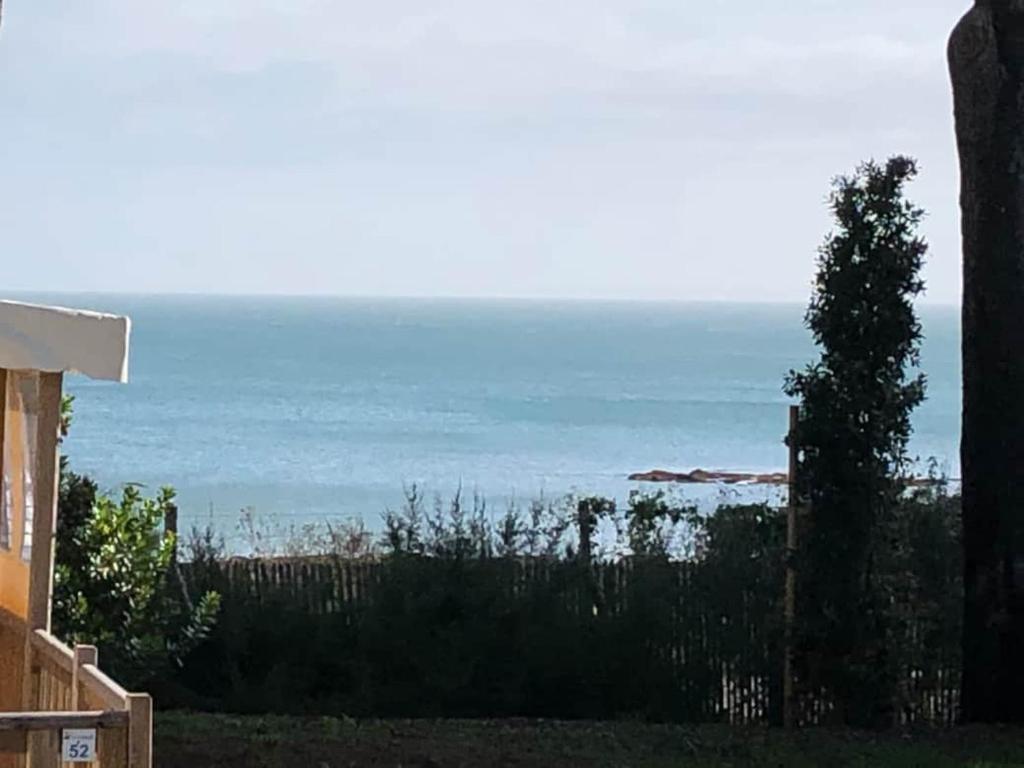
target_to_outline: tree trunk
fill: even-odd
[[[964,583],[965,593],[963,657],[962,714],[967,721],[1024,721],[1024,485],[1024,2],[1020,0],[979,0],[952,33],[949,52],[962,180],[961,199],[964,261],[963,335],[963,426],[961,452],[963,491]]]

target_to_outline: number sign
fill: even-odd
[[[97,738],[95,729],[65,729],[62,733],[62,760],[66,762],[93,762],[96,758],[96,744]]]

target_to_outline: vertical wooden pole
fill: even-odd
[[[129,759],[128,764],[130,768],[152,768],[152,698],[146,694],[128,694],[129,727],[128,744]]]
[[[591,560],[591,547],[592,517],[593,513],[589,499],[585,499],[578,501],[577,512],[579,535],[579,558],[584,567],[589,567]]]
[[[180,549],[179,545],[180,541],[178,534],[178,510],[177,505],[172,504],[167,507],[164,523],[164,538],[173,537],[174,541],[174,546],[172,553],[171,572],[176,571]]]
[[[578,584],[575,609],[580,617],[588,620],[593,617],[595,592],[593,585],[592,560],[592,537],[595,511],[590,500],[578,500],[577,513],[579,536],[578,558],[581,580]]]
[[[168,506],[164,522],[164,530],[165,536],[173,535],[176,538],[178,534],[178,508],[174,503]]]
[[[98,649],[94,646],[80,645],[76,645],[74,649],[74,658],[72,674],[71,695],[71,707],[72,711],[78,711],[81,707],[80,686],[81,688],[80,675],[82,666],[86,664],[98,666]]]
[[[59,486],[59,440],[62,381],[62,373],[41,373],[40,377],[39,408],[37,420],[36,451],[34,487],[35,492],[28,611],[29,631],[40,629],[50,632],[56,522]]]
[[[99,653],[94,645],[75,645],[75,659],[71,669],[71,708],[73,713],[85,709],[82,705],[82,666],[89,664],[96,668],[99,664]],[[89,768],[89,763],[71,763],[76,768]]]
[[[797,431],[800,412],[798,406],[790,406],[789,413],[788,454],[788,485],[785,593],[784,602],[784,637],[783,712],[784,727],[790,729],[796,725],[796,708],[794,698],[794,673],[793,669],[794,643],[794,630],[796,607],[796,576],[794,560],[797,548],[797,508],[798,502],[797,477],[799,448],[797,442]]]

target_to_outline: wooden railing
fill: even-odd
[[[28,636],[24,664],[23,711],[0,714],[0,752],[26,755],[30,768],[59,768],[61,764],[61,732],[69,728],[93,728],[97,731],[95,768],[152,768],[152,701],[149,695],[129,693],[103,673],[97,666],[97,650],[91,646],[76,646],[73,651],[44,630],[37,630]]]
[[[65,729],[95,729],[102,733],[107,729],[125,729],[128,723],[128,713],[115,711],[75,712],[57,711],[53,712],[25,712],[0,714],[0,751],[15,754],[31,755],[31,765],[58,765],[59,751],[52,756],[45,755],[45,751],[31,750],[30,743],[40,738],[50,740],[53,734],[59,734]]]

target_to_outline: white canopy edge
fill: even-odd
[[[36,305],[10,301],[0,301],[0,368],[11,370],[34,370],[46,372],[77,372],[94,379],[127,382],[129,356],[130,318],[75,309]]]

